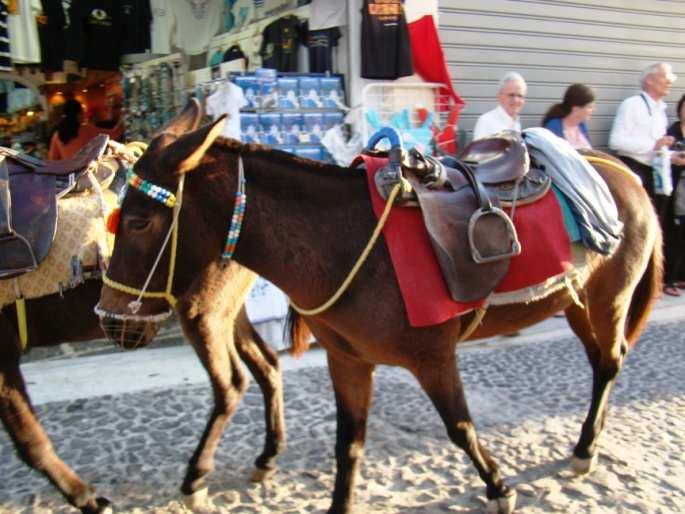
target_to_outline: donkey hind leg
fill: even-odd
[[[372,387],[374,366],[348,357],[333,356],[328,351],[328,363],[335,394],[337,410],[337,431],[335,451],[336,457],[336,474],[332,502],[327,514],[344,514],[352,511],[354,500],[354,487],[362,459],[366,434],[366,424],[372,397]]]
[[[248,385],[248,380],[243,371],[233,341],[233,317],[213,317],[202,315],[192,319],[182,315],[180,319],[184,327],[184,332],[193,346],[202,364],[208,373],[213,391],[214,405],[199,443],[189,462],[181,488],[187,506],[192,509],[201,509],[206,502],[207,488],[204,479],[213,470],[215,453],[225,428],[243,396]]]
[[[486,486],[486,495],[488,499],[487,512],[501,514],[509,514],[515,511],[516,493],[503,483],[498,466],[478,440],[476,430],[470,416],[459,373],[455,353],[452,351],[424,363],[419,368],[412,370],[418,381],[437,409],[446,427],[449,438],[469,456]]]
[[[608,398],[616,378],[622,366],[628,347],[623,331],[625,314],[615,311],[622,310],[614,305],[609,308],[603,306],[599,304],[589,306],[590,311],[572,304],[566,311],[567,318],[574,333],[581,339],[593,372],[592,396],[588,413],[582,427],[579,439],[573,451],[572,466],[576,474],[586,474],[593,471],[597,464],[597,445],[600,434],[604,427],[608,410]]]
[[[243,307],[237,317],[234,327],[234,337],[237,351],[239,355],[257,381],[264,399],[265,415],[265,443],[262,453],[257,457],[251,480],[257,482],[264,481],[274,474],[276,470],[276,459],[285,447],[286,433],[283,405],[283,391],[282,374],[278,357],[274,350],[264,341],[251,324]]]
[[[0,417],[6,430],[10,436],[21,459],[29,466],[45,475],[70,503],[85,514],[107,513],[112,511],[109,500],[96,496],[93,488],[82,480],[72,469],[57,456],[47,435],[39,422],[31,405],[19,367],[19,344],[15,337],[9,336],[12,332],[7,327],[3,327],[6,336],[4,346],[0,351],[3,355],[0,364]]]

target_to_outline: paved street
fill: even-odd
[[[571,336],[563,320],[556,319],[525,331],[521,337],[488,340],[461,352],[460,364],[471,409],[482,439],[502,467],[503,475],[518,490],[520,513],[685,513],[685,342],[683,301],[664,299],[635,351],[631,354],[614,390],[607,428],[600,443],[600,467],[591,477],[575,478],[568,469],[568,459],[589,401],[590,372],[580,343]],[[210,405],[210,388],[186,346],[136,352],[28,363],[24,368],[39,415],[61,456],[116,504],[118,513],[184,513],[178,491],[185,465],[199,437]],[[332,484],[335,415],[333,398],[321,351],[312,351],[302,363],[284,359],[288,445],[276,476],[265,485],[250,484],[247,479],[263,438],[263,413],[258,388],[252,384],[219,448],[215,471],[210,480],[211,511],[223,513],[273,512],[284,513],[325,512]],[[436,412],[413,380],[403,369],[380,368],[377,374],[373,410],[370,417],[365,461],[358,487],[359,512],[387,513],[482,512],[484,489],[474,469],[448,441]],[[41,476],[28,470],[15,456],[5,432],[0,433],[0,513],[73,513]]]

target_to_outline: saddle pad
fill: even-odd
[[[108,233],[100,213],[100,205],[96,194],[70,196],[57,201],[58,214],[56,234],[48,255],[36,270],[12,279],[0,281],[0,307],[12,303],[17,299],[17,285],[20,294],[26,299],[36,298],[57,293],[61,290],[67,290],[72,276],[71,262],[74,255],[80,259],[83,268],[92,267],[98,270],[98,255],[102,258],[109,257]],[[103,190],[108,211],[116,206],[117,199],[115,194],[108,190]]]
[[[441,323],[485,304],[486,298],[476,302],[466,303],[455,302],[450,296],[436,259],[419,209],[410,207],[395,207],[388,218],[383,233],[398,280],[410,324],[414,326],[425,326]],[[516,208],[514,221],[522,247],[522,254],[512,258],[508,273],[495,291],[500,293],[509,292],[545,282],[549,278],[565,273],[573,268],[573,262],[569,238],[565,229],[561,209],[552,189],[538,202]],[[381,198],[376,189],[374,178],[376,172],[385,165],[387,159],[362,155],[367,169],[367,179],[373,210],[378,218],[385,207],[385,200]]]

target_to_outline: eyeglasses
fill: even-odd
[[[508,93],[506,96],[513,99],[515,98],[520,99],[525,99],[526,97],[525,95],[516,93]]]

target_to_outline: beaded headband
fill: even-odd
[[[148,196],[170,208],[173,208],[176,204],[176,196],[171,192],[146,180],[141,178],[130,169],[127,172],[128,184],[142,192]]]

